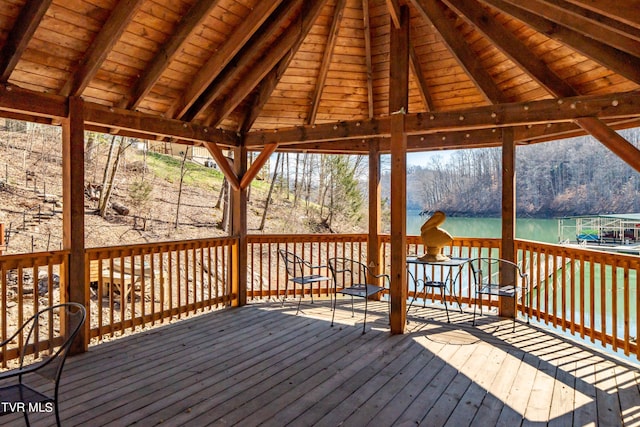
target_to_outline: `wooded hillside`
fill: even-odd
[[[552,217],[569,215],[640,212],[640,177],[638,173],[593,138],[583,137],[566,140],[518,147],[516,151],[517,209],[519,215],[542,217]],[[440,157],[439,161],[412,168],[407,177],[407,196],[409,208],[431,211],[439,209],[451,215],[499,216],[501,203],[501,153],[499,147],[489,149],[453,151],[449,158]],[[640,128],[620,132],[625,138],[636,146],[640,146]]]

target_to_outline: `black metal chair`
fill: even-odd
[[[364,263],[347,258],[342,258],[338,257],[329,259],[329,268],[332,273],[335,293],[331,326],[333,326],[335,317],[337,298],[338,293],[351,296],[352,308],[352,317],[355,316],[354,302],[353,297],[364,298],[365,304],[363,327],[363,334],[365,334],[367,310],[368,306],[367,302],[369,298],[390,289],[390,279],[388,275],[384,274],[375,275],[371,271]],[[386,281],[386,286],[381,286],[367,283],[368,277],[378,278],[382,278]]]
[[[514,305],[513,332],[515,328],[517,313],[517,304],[520,298],[528,296],[528,274],[522,272],[518,265],[510,261],[498,258],[476,258],[469,261],[470,263],[475,288],[476,302],[474,308],[473,325],[475,325],[476,311],[476,307],[479,301],[480,309],[480,315],[482,315],[483,296],[486,295],[490,303],[492,296],[512,299]],[[527,323],[529,323],[529,318],[527,312]]]
[[[313,304],[313,284],[326,281],[331,281],[330,277],[325,276],[318,274],[307,274],[318,269],[325,269],[328,267],[323,265],[314,266],[309,262],[303,259],[294,253],[281,249],[280,248],[279,253],[285,264],[289,278],[285,284],[284,294],[282,304],[284,305],[287,295],[289,281],[301,285],[301,293],[296,314],[299,312],[302,298],[304,294],[304,286],[309,284],[309,290],[311,297],[311,301]]]
[[[436,281],[431,279],[428,275],[424,274],[424,278],[416,278],[411,268],[407,267],[407,276],[408,284],[413,283],[414,287],[414,296],[407,309],[407,313],[409,312],[415,299],[417,299],[418,288],[420,284],[425,292],[427,287],[436,288],[440,290],[441,298],[445,308],[448,323],[450,323],[450,319],[445,295],[447,292],[447,285],[445,281]],[[460,302],[454,294],[455,299],[462,314],[462,310]],[[426,307],[426,296],[423,300],[423,307]]]
[[[62,370],[71,345],[86,320],[86,309],[79,303],[63,303],[46,308],[40,311],[27,320],[11,337],[0,343],[1,348],[16,342],[22,344],[19,360],[19,366],[12,370],[0,373],[0,402],[4,403],[0,409],[0,415],[4,415],[14,412],[22,412],[27,426],[30,426],[28,413],[35,410],[44,411],[55,411],[56,423],[60,427],[59,404],[59,386]],[[55,318],[56,314],[60,316],[60,321],[66,320],[66,327],[59,327],[65,334],[55,333],[58,329]],[[53,384],[53,387],[41,387],[42,378]],[[49,342],[50,347],[45,350],[39,349],[45,342]]]

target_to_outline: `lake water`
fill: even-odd
[[[501,218],[489,218],[447,217],[446,221],[441,227],[450,233],[453,237],[466,237],[501,238]],[[558,220],[554,219],[546,219],[516,218],[516,237],[521,239],[537,241],[547,243],[558,243],[559,239],[558,232]],[[420,228],[428,218],[427,216],[423,217],[419,216],[419,211],[407,211],[407,235],[420,235]]]

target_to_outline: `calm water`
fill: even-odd
[[[450,233],[453,237],[476,237],[497,238],[501,237],[501,218],[478,218],[448,217],[445,222],[441,227]],[[516,224],[516,237],[521,239],[532,240],[547,243],[558,243],[559,239],[558,232],[558,221],[555,219],[530,219],[517,219]],[[418,211],[407,211],[407,235],[420,235],[420,228],[428,218],[419,216]]]

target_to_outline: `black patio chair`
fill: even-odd
[[[513,328],[515,332],[515,328],[517,313],[517,304],[520,298],[528,296],[528,274],[522,272],[518,265],[510,261],[498,258],[476,258],[469,261],[471,268],[475,288],[476,302],[474,306],[473,325],[475,325],[476,313],[476,308],[479,299],[480,311],[480,315],[482,315],[483,296],[488,296],[489,304],[494,296],[500,298],[509,298],[513,300],[514,307]],[[529,323],[529,318],[527,312],[527,323]]]
[[[436,288],[440,290],[441,298],[445,308],[448,323],[450,323],[450,319],[448,311],[447,302],[444,295],[447,293],[447,283],[444,281],[439,281],[433,280],[427,275],[425,273],[423,278],[416,278],[411,268],[407,267],[407,276],[408,284],[413,283],[414,287],[414,296],[407,309],[407,313],[409,312],[415,299],[417,298],[418,289],[420,285],[425,293],[427,287]],[[460,302],[455,294],[454,297],[455,299],[462,314],[462,310]],[[426,307],[426,295],[423,301],[423,308]]]
[[[27,320],[11,337],[0,343],[0,347],[4,347],[10,344],[22,343],[19,360],[18,367],[9,371],[0,373],[0,402],[4,403],[0,409],[0,415],[4,415],[14,412],[22,412],[27,426],[30,426],[28,413],[33,410],[46,411],[55,411],[56,423],[60,427],[59,405],[59,386],[62,370],[71,345],[85,321],[86,311],[82,305],[77,303],[63,303],[46,308],[40,311]],[[67,328],[60,327],[67,332],[63,335],[55,332],[58,328],[54,324],[54,317],[57,313],[60,317],[61,321],[66,318]],[[39,349],[47,340],[50,344],[50,348],[43,350]],[[53,387],[41,386],[43,379],[47,380]]]
[[[282,303],[283,307],[287,296],[288,286],[289,281],[301,285],[301,292],[296,313],[296,316],[300,309],[300,305],[304,292],[304,286],[309,284],[309,290],[311,297],[311,301],[313,304],[313,284],[326,281],[331,281],[330,277],[325,276],[318,274],[310,274],[314,270],[325,269],[328,267],[323,265],[314,266],[309,262],[303,259],[294,253],[281,249],[280,248],[279,253],[285,264],[289,278],[285,284],[284,294]]]
[[[338,257],[329,259],[329,268],[332,273],[335,293],[331,326],[333,326],[335,316],[338,293],[351,296],[352,308],[352,317],[355,316],[354,302],[353,297],[364,298],[365,304],[363,327],[363,334],[365,334],[367,310],[368,306],[367,302],[369,298],[390,289],[390,279],[388,275],[384,274],[374,275],[366,265],[358,261],[347,258],[342,258]],[[387,286],[381,286],[368,283],[367,282],[369,276],[379,279],[383,278]]]

